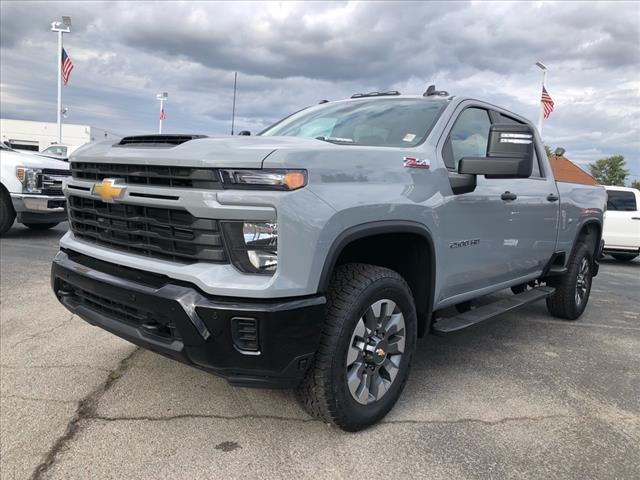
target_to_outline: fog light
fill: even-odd
[[[243,272],[252,273],[273,274],[277,267],[277,240],[278,236],[277,223],[273,222],[223,222],[222,226],[228,248],[231,254],[231,259],[234,265]]]

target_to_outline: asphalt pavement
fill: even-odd
[[[422,338],[405,392],[391,414],[378,426],[351,435],[307,417],[290,392],[233,388],[222,380],[138,348],[71,315],[55,299],[49,284],[50,263],[66,225],[41,233],[17,226],[0,242],[0,475],[2,479],[203,478],[415,478],[640,479],[640,260],[624,264],[604,259],[587,311],[577,323],[549,318],[543,301],[454,336]]]

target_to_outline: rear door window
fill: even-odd
[[[633,192],[612,190],[607,190],[607,194],[608,198],[607,203],[607,210],[612,211],[637,211],[637,206],[635,194]]]

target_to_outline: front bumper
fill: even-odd
[[[325,308],[325,298],[321,296],[255,301],[207,296],[191,285],[171,280],[167,277],[106,263],[71,251],[60,251],[54,259],[51,275],[52,287],[59,300],[65,307],[85,320],[135,344],[178,361],[216,374],[239,386],[273,388],[290,388],[299,383],[317,350]],[[236,334],[231,325],[239,319],[256,319],[259,351],[242,351],[238,346]]]
[[[62,222],[67,220],[66,205],[66,200],[64,196],[57,196],[33,194],[26,194],[10,193],[11,200],[19,222],[38,223]]]

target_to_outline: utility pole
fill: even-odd
[[[233,137],[234,133],[234,129],[235,111],[236,100],[237,80],[237,72],[235,72],[234,77],[234,81],[233,102],[232,113],[231,130],[231,134]]]
[[[58,74],[57,85],[57,123],[58,143],[62,144],[62,65],[63,34],[71,32],[71,18],[67,16],[62,16],[62,21],[55,21],[51,23],[51,31],[58,33],[57,67]]]
[[[541,100],[540,102],[540,109],[538,121],[538,130],[541,137],[542,137],[542,133],[544,116],[544,106]],[[542,89],[541,87],[540,95],[542,95],[542,92],[545,87],[546,83],[547,67],[543,63],[538,61],[536,64],[543,72]]]

